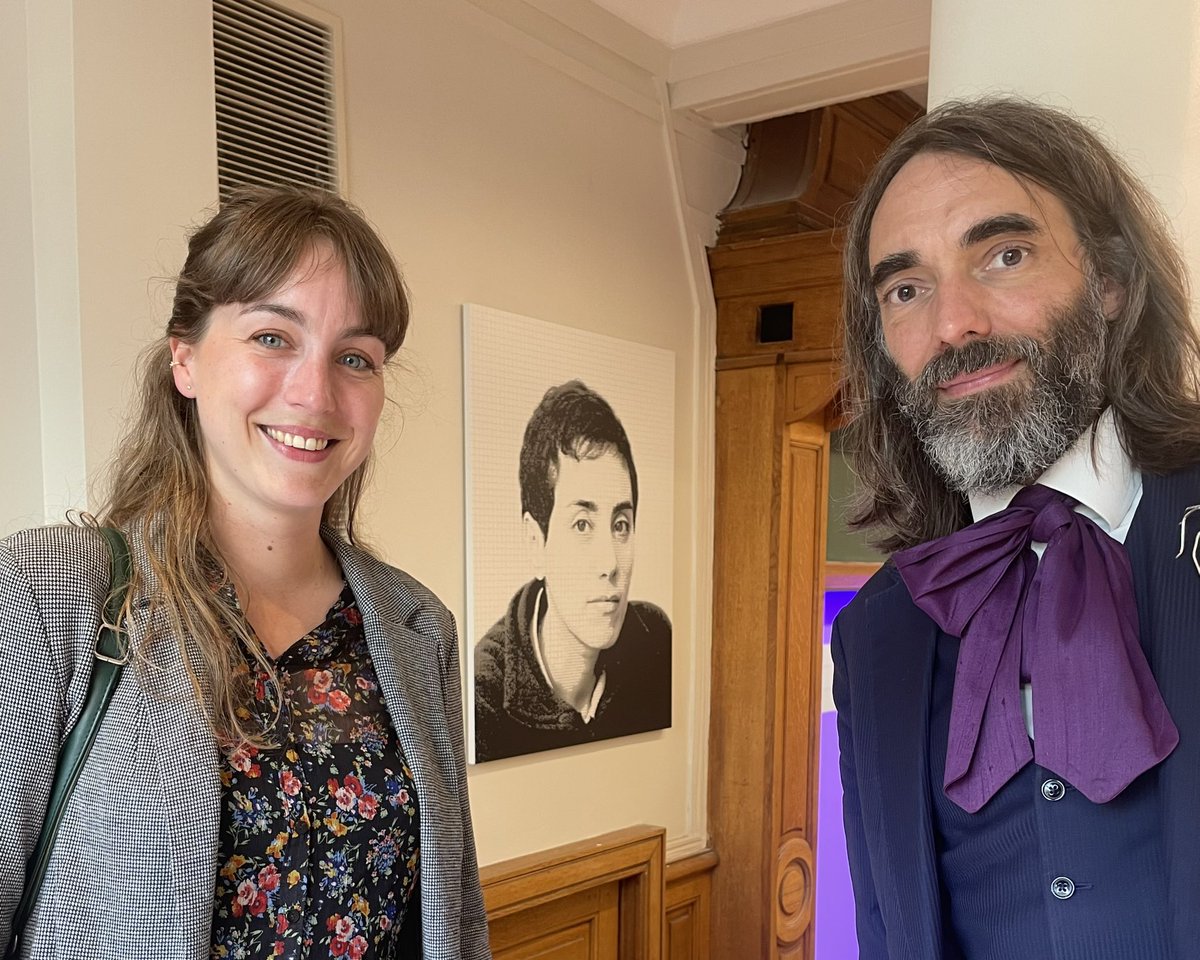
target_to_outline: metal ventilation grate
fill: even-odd
[[[222,199],[235,187],[248,184],[292,183],[338,189],[339,184],[333,32],[329,26],[272,3],[255,0],[213,0],[218,173]]]

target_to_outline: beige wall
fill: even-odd
[[[30,144],[30,82],[27,55],[28,26],[23,4],[0,4],[0,150],[0,284],[5,292],[6,318],[0,323],[5,347],[0,352],[0,448],[22,452],[19,469],[10,470],[4,484],[1,534],[39,520],[43,511],[43,483],[37,343],[35,269]]]
[[[330,0],[320,5],[342,20],[349,195],[367,211],[395,250],[414,293],[415,321],[394,391],[400,407],[382,432],[381,463],[367,515],[369,533],[382,553],[435,588],[462,621],[465,609],[460,305],[468,301],[671,349],[676,354],[675,724],[669,731],[472,769],[471,786],[481,858],[486,863],[641,821],[664,825],[675,856],[703,846],[708,612],[712,312],[702,257],[713,219],[735,186],[742,152],[734,139],[666,118],[663,83],[654,73],[590,48],[583,62],[562,52],[564,32],[547,22],[533,35],[482,9],[515,10],[521,4],[433,0]],[[51,7],[60,14],[56,44],[29,43],[30,57],[73,79],[59,102],[45,109],[60,125],[54,147],[74,165],[58,214],[68,220],[59,252],[75,294],[62,351],[75,370],[55,400],[66,414],[35,411],[33,426],[3,417],[17,445],[60,445],[93,475],[109,452],[127,404],[127,372],[138,349],[164,320],[170,275],[181,261],[183,229],[217,198],[208,0],[25,0],[24,10]],[[37,264],[20,261],[14,268],[20,300],[17,335],[29,344],[55,313],[36,302]],[[19,254],[37,231],[36,171],[25,170],[0,198],[20,216],[11,240]],[[21,3],[12,3],[0,13],[5,79],[30,82],[9,22],[24,31]],[[55,469],[21,473],[24,513],[7,527],[40,510]],[[4,387],[19,396],[35,394],[58,364],[27,369],[5,355],[3,371],[26,376]],[[22,117],[21,103],[0,102],[4,120]]]
[[[1086,0],[1013,0],[1000,8],[978,0],[932,0],[928,99],[931,105],[949,98],[987,92],[1019,92],[1092,118],[1150,186],[1174,222],[1191,264],[1200,258],[1200,94],[1200,9],[1193,0],[1157,0],[1152,4]]]

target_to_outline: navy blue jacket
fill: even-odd
[[[880,569],[839,616],[833,628],[834,693],[838,714],[847,845],[854,889],[861,960],[941,960],[954,954],[943,948],[943,917],[931,807],[929,764],[944,766],[944,757],[931,758],[929,727],[934,658],[940,630],[913,602],[893,565]],[[1142,497],[1126,543],[1134,570],[1143,648],[1180,735],[1179,747],[1160,765],[1158,802],[1166,859],[1166,918],[1177,958],[1200,957],[1200,576],[1191,558],[1192,543],[1200,528],[1200,511],[1191,518],[1184,557],[1174,558],[1180,543],[1180,521],[1189,506],[1200,504],[1200,467],[1163,477],[1145,476]]]

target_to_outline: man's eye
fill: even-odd
[[[901,304],[908,303],[915,299],[919,293],[916,284],[905,284],[900,284],[892,288],[886,293],[884,298],[886,302],[897,303]]]
[[[1027,255],[1027,251],[1019,247],[1013,247],[1011,248],[1006,248],[996,255],[993,261],[996,265],[1006,267],[1012,267],[1021,263]]]
[[[623,538],[627,537],[632,530],[632,525],[627,517],[619,517],[614,521],[613,528],[614,532],[619,536]]]
[[[591,528],[591,522],[585,518],[581,517],[576,519],[572,525],[573,529],[581,533],[587,533]]]
[[[282,336],[276,333],[268,333],[263,333],[257,334],[254,339],[264,346],[271,348],[278,348],[284,346],[285,342]]]

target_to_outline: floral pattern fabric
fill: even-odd
[[[345,957],[354,960],[392,957],[418,870],[418,808],[414,781],[398,743],[366,644],[360,613],[348,585],[323,622],[275,661],[278,685],[248,656],[246,668],[254,693],[249,709],[272,733],[275,749],[239,748],[224,755],[222,827],[214,908],[212,957],[237,959]]]

